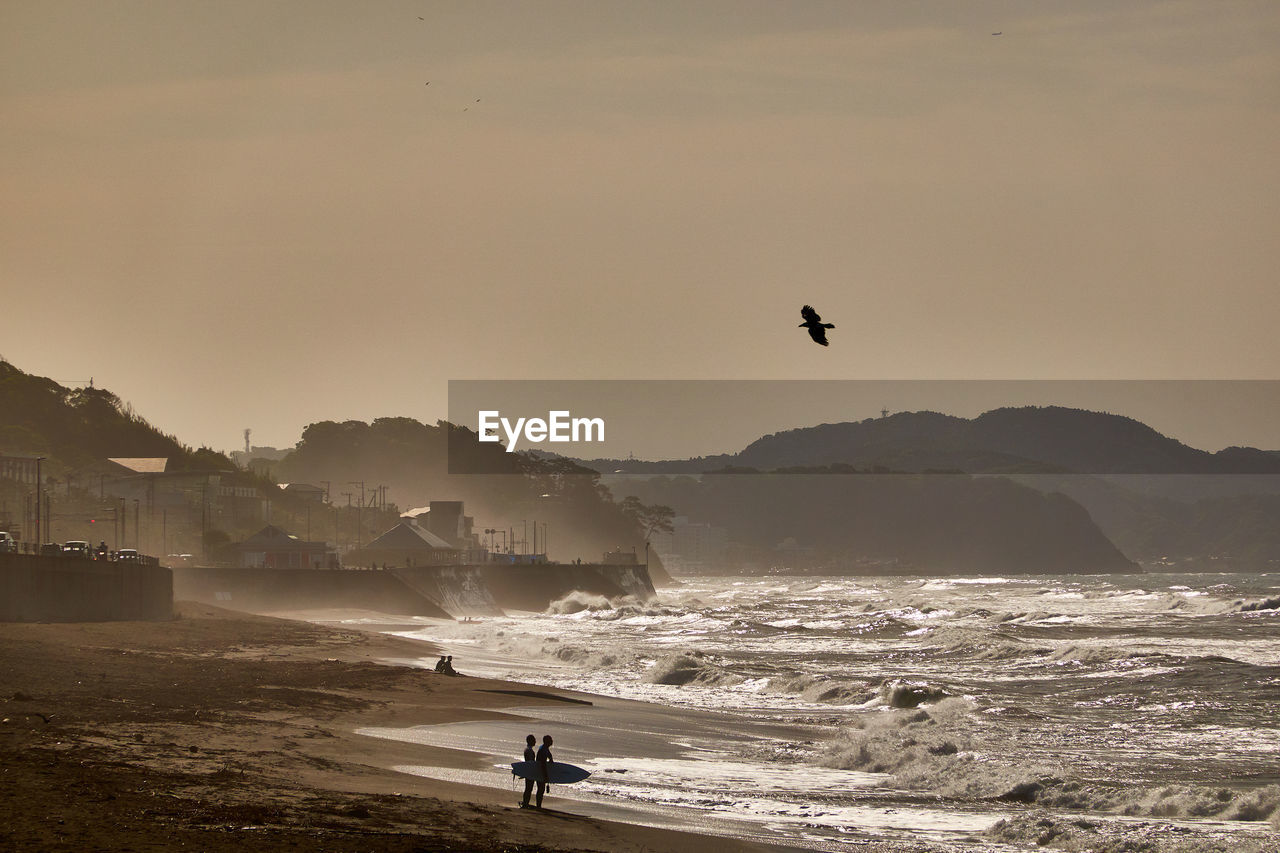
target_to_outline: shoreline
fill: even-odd
[[[431,644],[359,629],[349,630],[177,601],[172,622],[0,623],[0,805],[0,842],[13,849],[55,849],[188,847],[214,851],[250,849],[402,850],[637,851],[699,851],[713,844],[724,853],[780,851],[786,847],[575,814],[576,799],[563,809],[520,810],[507,791],[397,772],[393,767],[423,766],[474,769],[491,765],[476,753],[361,735],[356,729],[492,721],[529,723],[522,711],[564,705],[554,696],[571,692],[513,682],[470,677],[453,678],[388,661],[423,658]],[[861,849],[933,851],[937,846],[870,843]]]

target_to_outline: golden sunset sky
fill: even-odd
[[[158,426],[190,443],[232,450],[252,426],[255,444],[291,445],[310,421],[400,415],[445,418],[448,379],[936,379],[1280,379],[1280,2],[1095,2],[472,2],[251,2],[2,0],[0,10],[0,268],[4,297],[0,355],[28,372],[110,387]],[[1208,449],[1241,442],[1280,448],[1280,441],[1205,415],[1200,421],[1151,425]],[[797,326],[803,302],[836,324],[829,349],[813,345]]]

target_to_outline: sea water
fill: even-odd
[[[543,613],[519,613],[467,623],[424,620],[420,628],[399,634],[440,644],[461,671],[652,703],[655,714],[631,716],[627,732],[593,731],[593,709],[570,705],[555,710],[558,757],[597,771],[571,795],[656,808],[694,810],[753,837],[839,850],[870,839],[924,840],[949,850],[1008,850],[1280,851],[1280,574],[1147,574],[1118,576],[688,578],[649,603],[570,594]],[[517,722],[463,724],[438,731],[438,741],[499,754],[531,727]],[[663,708],[686,715],[664,725]]]

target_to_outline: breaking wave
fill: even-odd
[[[586,611],[605,611],[613,609],[613,605],[607,597],[578,590],[574,590],[551,602],[546,610],[547,614],[571,614]]]
[[[1014,660],[1040,654],[1044,651],[1028,644],[1021,640],[1000,631],[957,626],[949,626],[936,629],[926,636],[925,645],[938,649],[941,654],[962,656],[990,661]]]
[[[700,651],[686,651],[671,654],[655,663],[653,667],[645,674],[643,681],[655,684],[682,686],[691,684],[706,685],[724,685],[740,683],[744,680],[741,676],[735,675]]]
[[[1044,810],[1000,820],[986,832],[988,837],[1003,843],[1076,853],[1135,853],[1139,851],[1160,851],[1164,853],[1271,853],[1277,849],[1275,838],[1251,837],[1235,833],[1226,838],[1206,837],[1205,833],[1195,833],[1183,838],[1170,838],[1166,827],[1145,823],[1136,824],[1080,817],[1075,818],[1056,816]]]
[[[687,611],[653,603],[647,603],[631,596],[624,596],[611,599],[601,595],[578,590],[574,590],[551,602],[545,612],[549,615],[571,615],[585,612],[594,618],[606,621],[637,616],[666,616],[681,615]]]
[[[877,694],[866,684],[819,677],[805,674],[799,674],[788,676],[777,676],[770,679],[767,688],[771,692],[798,695],[803,701],[815,704],[847,705],[852,704],[864,704],[877,699]]]
[[[821,764],[829,767],[890,774],[899,785],[948,797],[980,799],[1130,816],[1280,822],[1280,784],[1247,791],[1188,785],[1141,786],[1092,782],[1074,777],[1059,767],[1044,765],[1021,766],[989,757],[978,736],[972,714],[977,707],[965,698],[944,698],[929,708],[893,710],[869,714],[827,743],[818,756]]]

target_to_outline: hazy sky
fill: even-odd
[[[230,450],[252,426],[255,444],[290,445],[311,421],[396,415],[444,418],[449,378],[926,378],[1280,378],[1280,2],[1190,2],[710,2],[273,2],[0,1],[0,269],[4,295],[0,355],[26,370],[67,382],[94,377],[183,441]],[[804,301],[837,325],[830,348],[815,347],[797,326]],[[1242,442],[1225,418],[1216,445]]]

